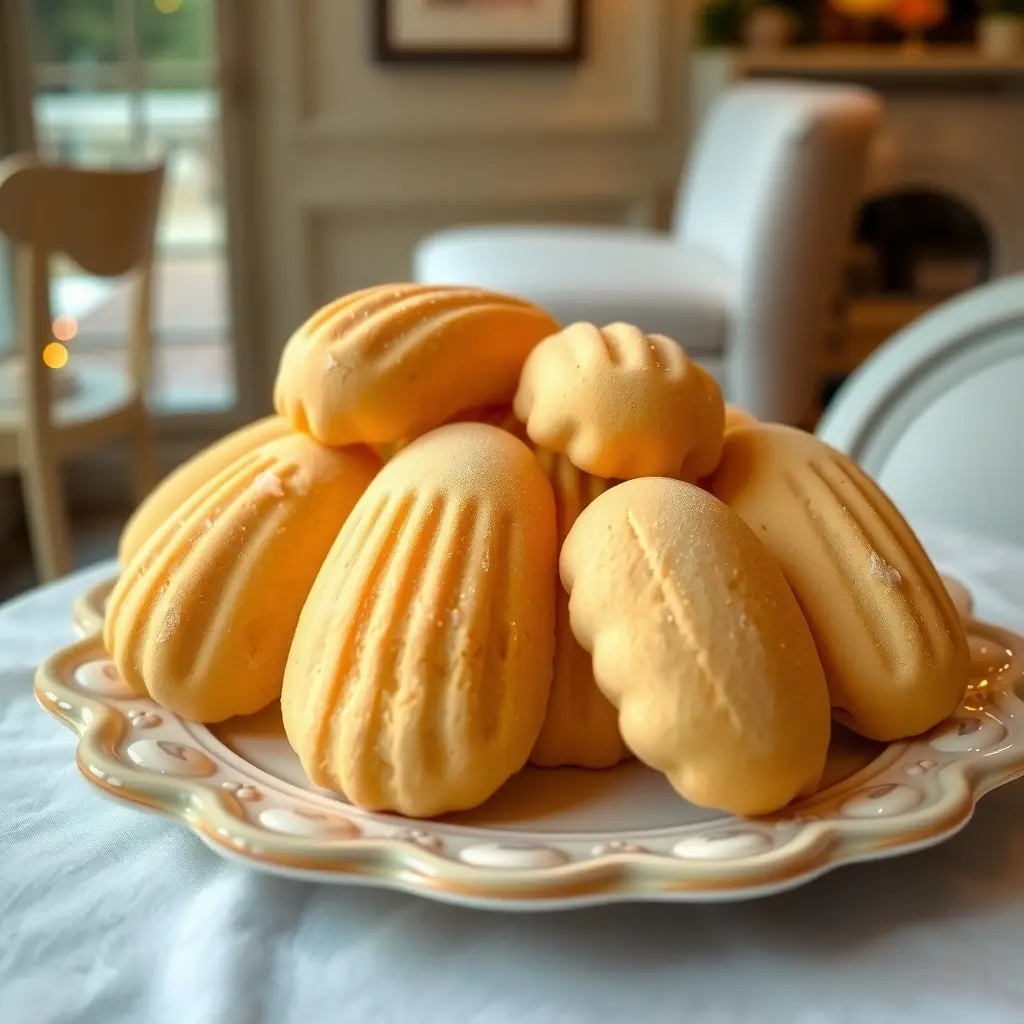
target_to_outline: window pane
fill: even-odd
[[[177,88],[211,84],[208,80],[197,80],[197,75],[213,68],[212,24],[208,4],[187,0],[134,0],[139,54],[146,65],[148,83],[155,88]]]
[[[50,158],[82,165],[123,165],[164,157],[167,167],[158,233],[153,312],[153,406],[173,412],[228,407],[235,401],[234,366],[230,347],[221,162],[220,112],[212,38],[214,0],[31,0],[37,92],[35,106],[40,149]],[[53,313],[73,318],[77,326],[69,367],[108,367],[123,360],[125,282],[92,280],[65,259],[54,262]]]
[[[91,66],[117,64],[121,60],[117,0],[32,0],[31,15],[34,59],[39,66],[53,65],[55,69],[69,69],[79,66]]]

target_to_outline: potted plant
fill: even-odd
[[[698,46],[711,48],[744,46],[761,50],[779,49],[806,37],[808,26],[807,7],[815,4],[818,0],[704,0],[698,8],[697,27]]]
[[[708,0],[699,9],[697,23],[698,44],[702,47],[713,48],[731,47],[737,45],[741,38],[744,6],[741,0]]]
[[[800,26],[799,18],[793,8],[782,3],[765,0],[748,5],[743,25],[743,39],[749,48],[759,50],[776,50],[786,46],[795,38]]]
[[[1001,59],[1016,56],[1024,46],[1024,0],[982,0],[982,12],[978,28],[978,40],[979,48],[984,55],[996,59]]]

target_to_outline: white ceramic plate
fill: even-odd
[[[259,869],[304,879],[395,888],[450,902],[507,910],[555,909],[623,900],[723,901],[755,897],[794,887],[843,864],[904,854],[946,839],[967,823],[980,796],[1024,773],[1024,705],[1015,692],[1024,677],[1024,638],[970,620],[971,686],[959,714],[926,736],[885,746],[837,730],[823,788],[817,795],[769,818],[741,819],[696,808],[680,799],[660,776],[633,762],[610,771],[524,769],[482,808],[429,823],[364,812],[310,785],[284,737],[277,708],[210,728],[190,723],[129,692],[104,652],[98,634],[108,584],[95,588],[76,604],[75,620],[86,637],[51,657],[37,672],[36,695],[44,707],[80,735],[77,762],[86,778],[112,797],[165,813],[196,831],[215,851]]]

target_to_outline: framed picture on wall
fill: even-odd
[[[422,62],[454,63],[573,62],[580,60],[583,52],[584,0],[374,0],[374,43],[376,60],[387,63]]]

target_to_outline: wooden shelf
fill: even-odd
[[[701,124],[708,108],[724,89],[741,80],[760,77],[804,78],[857,82],[878,89],[888,86],[890,90],[1024,91],[1024,53],[1003,59],[988,58],[973,46],[937,45],[915,50],[896,45],[846,46],[795,46],[773,51],[759,51],[741,48],[704,48],[694,50],[690,84],[691,123],[694,128]]]
[[[972,46],[935,46],[914,50],[896,46],[875,45],[854,47],[838,46],[792,47],[776,51],[757,51],[737,49],[705,50],[704,55],[732,61],[737,72],[743,75],[779,74],[806,75],[851,75],[859,78],[882,77],[917,77],[929,75],[987,77],[1024,76],[1024,54],[1006,59],[989,58]]]

